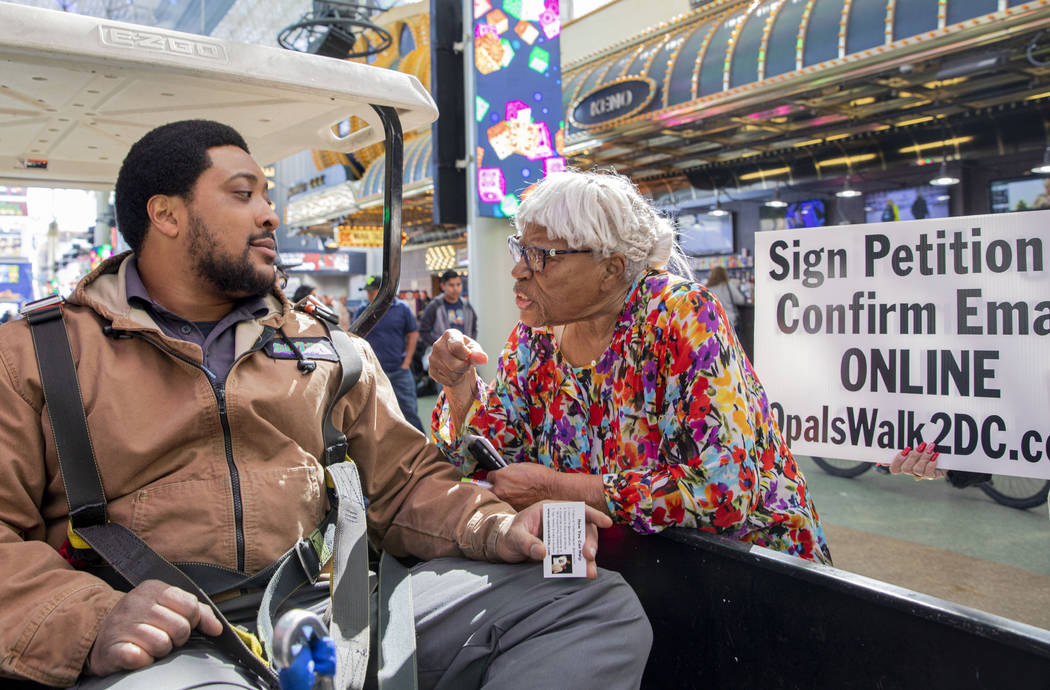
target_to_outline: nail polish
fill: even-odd
[[[931,457],[931,462],[936,461],[939,455],[939,452],[935,452]]]
[[[926,446],[926,442],[922,442],[916,449],[918,452],[922,452],[925,450]]]
[[[910,446],[904,448],[901,452],[901,454],[906,455],[910,453],[912,449]]]

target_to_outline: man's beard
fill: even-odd
[[[226,296],[235,298],[264,296],[272,290],[275,280],[275,269],[263,270],[253,264],[250,258],[251,247],[247,246],[239,256],[228,254],[220,254],[213,233],[196,214],[190,213],[189,220],[190,257],[193,263],[192,271]],[[269,236],[269,232],[250,237],[249,242]]]

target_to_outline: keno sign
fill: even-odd
[[[581,128],[593,127],[615,120],[630,117],[644,110],[651,102],[657,91],[656,83],[652,79],[638,77],[620,79],[592,91],[579,100],[571,112],[570,116],[574,125]]]

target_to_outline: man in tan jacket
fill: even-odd
[[[340,365],[323,324],[292,308],[275,283],[277,219],[267,197],[267,181],[242,138],[228,126],[206,121],[184,121],[156,128],[131,147],[116,183],[119,228],[132,251],[104,262],[79,284],[62,309],[111,521],[127,526],[168,561],[213,564],[245,574],[258,572],[314,529],[328,508],[322,467],[322,414],[340,384]],[[400,416],[392,389],[366,341],[352,338],[364,364],[360,381],[333,408],[332,421],[346,434],[366,498],[370,541],[396,556],[436,559],[412,568],[420,687],[637,687],[652,634],[635,596],[617,575],[595,569],[596,528],[609,520],[591,511],[585,552],[592,581],[544,580],[537,565],[497,565],[543,558],[538,505],[518,513],[481,487],[463,483],[430,442]],[[197,687],[200,680],[249,685],[250,679],[206,643],[221,627],[212,610],[187,592],[152,579],[123,592],[88,572],[69,538],[66,496],[29,329],[23,319],[0,329],[0,675],[55,685],[89,687]],[[303,351],[313,353],[312,366],[301,367]],[[327,586],[314,594],[324,604]]]

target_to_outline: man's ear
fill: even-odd
[[[151,226],[163,235],[173,239],[177,237],[183,226],[181,220],[184,216],[181,212],[184,208],[184,202],[179,196],[158,194],[151,197],[147,202],[147,212]]]

